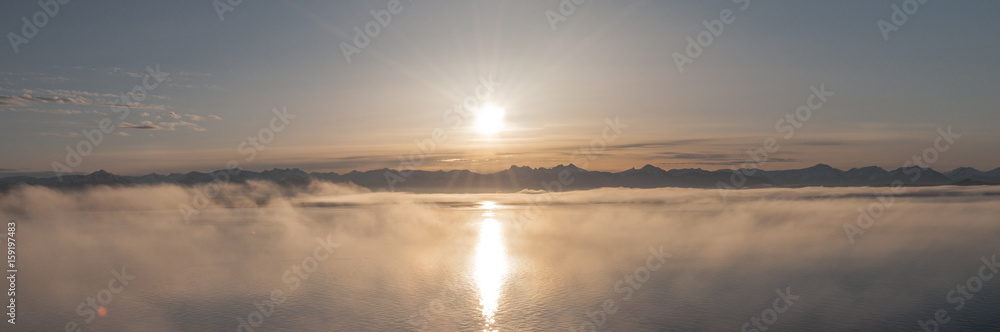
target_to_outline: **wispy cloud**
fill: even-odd
[[[0,95],[0,105],[21,107],[25,107],[40,104],[62,104],[86,106],[115,107],[129,107],[135,109],[167,110],[166,105],[151,104],[146,104],[135,102],[128,104],[115,103],[114,101],[118,96],[111,94],[70,90],[31,90],[23,89],[21,95]],[[41,96],[33,95],[33,93],[45,93],[49,96]]]
[[[129,104],[113,103],[103,103],[93,104],[96,106],[119,107],[127,107],[133,109],[147,109],[158,110],[162,111],[167,109],[166,105],[145,104],[134,102]]]
[[[184,121],[178,121],[174,122],[160,122],[157,124],[165,130],[175,130],[181,127],[187,127],[195,131],[206,131],[206,128],[201,127],[196,124]]]
[[[150,121],[143,121],[139,124],[133,124],[126,122],[124,122],[119,125],[119,128],[128,129],[148,129],[157,130],[162,128],[155,125]]]
[[[7,105],[26,106],[32,102],[66,104],[75,104],[86,105],[91,104],[88,100],[79,97],[75,98],[71,98],[56,96],[51,97],[35,96],[27,94],[21,94],[23,95],[14,96],[0,95],[0,105]]]
[[[8,96],[0,95],[0,105],[17,106],[28,106],[28,101],[23,99],[16,96]]]
[[[208,130],[196,124],[184,121],[166,122],[159,122],[155,123],[148,120],[143,120],[139,124],[135,124],[124,122],[118,127],[125,129],[136,129],[159,130],[173,131],[182,128],[188,128],[194,131],[205,131]]]
[[[43,133],[39,133],[39,135],[49,137],[80,137],[81,135],[80,133],[72,132],[65,134],[46,132],[41,132]]]

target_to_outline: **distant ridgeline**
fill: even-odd
[[[499,172],[482,174],[466,170],[398,172],[394,170],[382,169],[362,172],[354,171],[345,174],[308,172],[297,169],[275,169],[259,172],[240,170],[221,170],[208,173],[192,172],[184,174],[129,176],[114,175],[103,170],[85,175],[65,175],[60,178],[41,178],[22,176],[0,178],[0,191],[5,191],[22,184],[61,188],[81,188],[98,185],[120,186],[166,184],[193,185],[209,183],[215,181],[242,183],[249,181],[268,181],[284,186],[304,186],[316,180],[338,183],[351,183],[376,191],[441,192],[514,192],[527,189],[556,191],[589,189],[605,187],[645,188],[672,187],[695,188],[747,188],[825,186],[887,186],[897,180],[908,186],[959,185],[1000,185],[1000,167],[987,172],[965,167],[942,173],[929,168],[908,167],[890,171],[873,166],[844,171],[822,164],[802,169],[773,171],[753,170],[726,170],[676,169],[667,171],[650,165],[619,172],[588,171],[571,165],[548,168],[513,167]]]

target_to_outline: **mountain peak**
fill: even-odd
[[[837,169],[826,164],[820,163],[806,169],[815,170],[835,170]]]
[[[95,172],[89,174],[88,176],[97,177],[108,177],[112,176],[112,174],[102,169]]]
[[[972,167],[959,167],[949,172],[950,173],[963,173],[980,174],[984,172],[979,171],[979,170]]]
[[[275,169],[267,170],[261,172],[266,174],[273,173],[286,173],[303,174],[307,174],[307,173],[298,168],[288,168],[284,169],[274,168]]]
[[[971,167],[959,167],[952,170],[944,173],[944,175],[954,181],[967,180],[981,180],[992,175],[988,172],[983,172]]]
[[[864,167],[858,168],[853,168],[847,171],[846,173],[855,174],[859,173],[874,174],[886,173],[887,171],[884,169],[878,166],[868,166]]]
[[[647,164],[641,168],[640,171],[650,174],[657,175],[662,175],[667,174],[667,171],[657,167],[650,164]]]
[[[663,170],[659,168],[650,164],[647,164],[640,169],[645,170]]]
[[[578,167],[572,163],[568,165],[563,166],[565,165],[560,164],[553,168],[554,170],[563,169],[568,169],[574,171],[586,171],[583,169]]]

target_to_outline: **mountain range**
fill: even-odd
[[[22,184],[61,188],[80,188],[98,185],[116,186],[166,184],[193,185],[219,181],[242,183],[253,180],[268,181],[284,186],[303,186],[317,180],[339,183],[350,183],[376,191],[443,192],[514,192],[522,190],[577,190],[607,187],[646,188],[671,187],[698,188],[745,188],[820,186],[887,186],[897,180],[908,186],[959,185],[1000,185],[1000,168],[986,171],[963,167],[942,173],[929,168],[910,167],[887,170],[874,166],[855,168],[845,171],[823,164],[801,169],[767,171],[763,170],[728,170],[676,169],[666,170],[650,165],[618,172],[589,171],[571,164],[545,168],[537,168],[512,166],[507,170],[491,173],[478,173],[467,170],[400,172],[388,169],[353,171],[343,174],[314,172],[308,173],[299,169],[275,169],[258,172],[243,170],[222,170],[206,173],[197,172],[130,176],[117,175],[101,170],[90,174],[43,178],[20,176],[0,178],[0,192]]]

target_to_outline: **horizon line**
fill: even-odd
[[[527,168],[534,170],[564,168],[573,167],[584,171],[593,172],[619,173],[634,170],[639,170],[651,167],[664,171],[683,170],[698,170],[710,172],[725,171],[734,171],[744,169],[748,170],[770,172],[783,171],[802,170],[819,167],[824,167],[843,172],[855,169],[861,169],[874,167],[889,172],[900,169],[907,169],[917,167],[923,169],[929,169],[941,173],[951,172],[960,169],[970,169],[985,173],[1000,170],[1000,167],[984,170],[968,166],[962,166],[943,172],[935,170],[931,167],[922,167],[915,165],[904,167],[902,166],[890,169],[874,165],[844,169],[837,168],[824,163],[818,163],[808,167],[769,170],[757,168],[747,168],[743,167],[733,168],[721,168],[713,170],[698,168],[676,168],[666,169],[650,164],[646,164],[641,167],[632,167],[628,169],[614,171],[582,168],[571,163],[547,167],[518,166],[513,164],[504,169],[495,171],[482,173],[467,169],[449,169],[425,170],[415,169],[409,171],[436,172],[443,172],[464,171],[484,175],[508,171],[514,168]],[[246,169],[241,167],[231,168],[233,169],[252,172],[261,172],[279,170],[298,170],[308,174],[316,173],[321,174],[333,174],[344,175],[356,172],[361,173],[376,171],[390,171],[399,172],[406,171],[386,167],[363,170],[354,169],[346,172],[328,172],[304,170],[297,167],[277,167],[256,169]],[[193,170],[185,172],[172,172],[161,174],[155,171],[149,173],[139,174],[115,173],[102,168],[96,171],[88,172],[76,172],[63,174],[62,176],[87,175],[103,172],[115,175],[126,176],[137,176],[199,173],[208,174],[216,172],[230,170],[230,168],[225,168],[206,171]],[[28,171],[24,172],[8,172],[14,174],[43,174],[56,173],[52,171],[39,171],[35,172]],[[0,178],[19,177],[48,178],[26,175],[5,175],[0,172]],[[742,165],[750,165],[753,163],[745,163]]]

